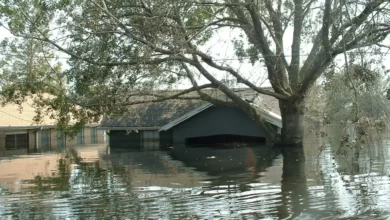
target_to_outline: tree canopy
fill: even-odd
[[[140,103],[134,96],[143,94],[154,97],[153,102],[176,98],[189,99],[187,93],[196,91],[201,99],[217,104],[234,105],[242,109],[255,119],[261,121],[260,117],[252,106],[233,92],[231,82],[235,81],[260,93],[272,96],[280,100],[283,123],[282,139],[288,141],[299,138],[301,132],[299,115],[303,115],[302,104],[308,91],[329,66],[335,63],[335,59],[340,55],[348,66],[350,54],[360,54],[363,64],[374,54],[380,55],[390,30],[390,4],[385,0],[261,0],[214,0],[131,0],[127,1],[111,0],[8,0],[0,3],[0,15],[1,25],[15,36],[3,41],[2,73],[8,80],[2,83],[3,93],[15,100],[15,94],[27,94],[33,92],[55,92],[57,98],[45,103],[54,108],[72,108],[74,112],[83,110],[78,119],[85,122],[92,116],[118,111],[123,112],[120,107]],[[227,53],[209,45],[219,44],[217,36],[230,34],[226,41],[230,46]],[[225,103],[208,93],[206,89],[218,90],[230,99]],[[188,89],[166,95],[162,92],[184,83],[189,84]],[[258,81],[264,72],[273,90],[264,89]],[[233,63],[252,63],[256,69],[241,68]],[[41,82],[30,87],[16,86],[36,81]],[[66,62],[61,69],[57,61],[64,57]],[[15,93],[15,87],[25,92]],[[226,58],[227,54],[232,54],[231,59]],[[266,125],[261,123],[265,130]]]

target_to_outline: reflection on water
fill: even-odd
[[[64,218],[77,219],[92,218],[125,219],[332,219],[337,218],[386,219],[390,217],[390,150],[386,141],[378,141],[358,150],[352,149],[344,154],[336,154],[340,149],[337,145],[324,144],[319,140],[312,139],[305,143],[305,149],[281,149],[264,146],[225,149],[205,148],[184,148],[178,147],[169,151],[120,151],[110,150],[103,146],[77,148],[61,153],[22,156],[0,159],[0,218],[31,219],[60,219]]]

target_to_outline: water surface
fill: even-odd
[[[217,149],[212,147],[198,148],[178,148],[166,151],[127,151],[110,149],[105,146],[78,147],[64,152],[17,156],[0,159],[0,219],[239,219],[390,219],[390,152],[388,141],[384,140],[373,142],[361,149],[340,148],[337,144],[311,140],[305,144],[305,150],[285,150],[264,146]]]

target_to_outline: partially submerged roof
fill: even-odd
[[[42,122],[38,123],[33,119],[37,112],[37,108],[34,105],[34,101],[28,97],[25,102],[21,103],[21,105],[16,104],[12,103],[9,103],[3,106],[0,106],[0,128],[11,127],[29,127],[45,125],[46,126],[55,125],[55,120],[47,116],[43,116],[41,121]]]
[[[154,103],[149,103],[130,106],[126,115],[119,117],[107,117],[103,119],[100,125],[101,129],[114,130],[167,130],[195,115],[207,109],[213,105],[209,103],[199,100],[169,100],[164,102]],[[257,93],[251,89],[247,89],[235,89],[235,92],[241,96],[245,100],[258,107],[258,109],[265,120],[281,128],[281,120],[278,100],[273,97]]]
[[[124,129],[125,128],[142,129],[147,130],[148,128],[157,129],[175,119],[187,113],[188,112],[208,103],[198,100],[168,100],[168,101],[152,103],[140,104],[129,106],[129,110],[125,116],[114,118],[108,118],[103,119],[100,125],[101,128],[109,128],[112,130]]]
[[[34,98],[36,97],[27,96],[24,101],[19,104],[12,103],[8,103],[4,105],[0,105],[0,130],[21,130],[30,129],[47,128],[51,128],[56,127],[56,123],[57,123],[56,119],[49,114],[43,110],[40,115],[37,121],[36,119],[37,113],[39,110],[35,103]],[[85,126],[97,126],[97,124],[89,124]]]

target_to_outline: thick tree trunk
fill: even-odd
[[[302,146],[303,136],[303,130],[304,108],[304,99],[290,99],[288,100],[279,100],[279,104],[281,112],[282,122],[281,142],[280,143],[281,146]]]

